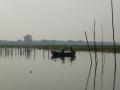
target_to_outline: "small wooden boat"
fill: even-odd
[[[55,57],[75,57],[76,52],[74,51],[63,51],[65,52],[58,51],[52,50],[54,51],[51,51],[52,56]]]

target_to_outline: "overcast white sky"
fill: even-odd
[[[0,0],[0,39],[3,40],[17,40],[27,34],[31,34],[33,37],[33,39],[41,40],[42,39],[50,39],[63,40],[85,40],[84,31],[87,31],[89,39],[89,40],[93,40],[93,33],[92,35],[93,28],[93,24],[94,18],[96,21],[96,32],[97,40],[101,40],[101,23],[103,24],[104,32],[104,40],[107,41],[112,41],[111,17],[111,15],[110,0]],[[120,41],[120,30],[119,32],[120,26],[120,9],[119,11],[120,5],[120,0],[113,0],[114,2],[114,7],[115,27],[116,37],[117,41]]]

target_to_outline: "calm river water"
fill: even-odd
[[[51,58],[51,54],[50,51],[46,50],[35,49],[25,48],[13,48],[15,49],[7,48],[0,48],[0,90],[113,90],[114,72],[114,54],[112,53],[104,53],[104,57],[103,66],[102,65],[102,53],[100,52],[97,53],[98,61],[97,71],[96,74],[96,79],[95,76],[95,65],[94,52],[90,53],[92,54],[93,62],[91,70],[90,71],[91,60],[89,54],[89,52],[85,52],[81,51],[76,53],[76,57],[74,58]],[[117,55],[117,73],[116,77],[115,90],[120,90],[120,55],[118,52]],[[103,71],[103,76],[102,73],[102,69]]]

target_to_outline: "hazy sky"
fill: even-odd
[[[41,40],[42,39],[48,39],[67,40],[85,40],[84,31],[87,31],[89,39],[89,40],[93,40],[93,33],[92,35],[93,28],[93,24],[94,18],[96,21],[96,32],[97,40],[101,40],[101,23],[103,24],[104,32],[104,40],[107,41],[112,41],[111,17],[111,13],[110,2],[111,0],[0,0],[0,39],[3,40],[7,39],[8,40],[17,40],[27,34],[31,34],[33,37],[33,39]],[[120,41],[120,30],[119,32],[120,24],[120,9],[119,11],[120,5],[120,0],[113,0],[114,2],[114,7],[115,27],[116,37],[117,41]]]

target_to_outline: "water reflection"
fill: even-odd
[[[46,82],[50,79],[50,83],[44,85],[49,86],[52,80],[53,82],[54,80],[53,84],[57,84],[55,83],[60,77],[60,81],[62,82],[57,86],[60,87],[64,87],[66,85],[66,87],[70,86],[72,87],[72,83],[69,82],[73,81],[74,85],[73,83],[74,88],[72,89],[65,89],[63,90],[93,90],[94,86],[94,83],[95,83],[96,90],[111,90],[112,86],[112,84],[108,84],[113,82],[113,67],[112,67],[114,63],[113,54],[108,53],[103,54],[103,62],[101,55],[103,53],[98,53],[98,68],[96,74],[97,74],[96,81],[94,82],[95,74],[94,76],[95,64],[95,57],[94,53],[84,52],[77,52],[76,55],[78,57],[55,57],[51,56],[50,50],[44,50],[33,48],[29,48],[0,48],[0,57],[2,60],[6,60],[6,58],[9,58],[9,60],[13,60],[12,59],[16,60],[16,58],[20,58],[24,60],[29,60],[33,59],[32,64],[35,63],[35,65],[36,69],[30,69],[28,72],[31,74],[33,73],[33,70],[36,70],[36,73],[38,69],[38,67],[40,72],[37,73],[38,77],[36,77],[36,81],[41,81],[41,83],[43,83],[41,79]],[[117,83],[116,88],[120,88],[119,87],[120,80],[118,79]],[[82,82],[84,81],[83,85],[84,84],[82,89],[80,89],[80,83]],[[69,68],[69,67],[70,63],[71,64],[75,67]],[[118,78],[119,78],[120,74],[119,71],[117,74]],[[63,65],[64,63],[66,67],[62,67],[61,62]],[[62,84],[61,83],[66,83],[62,85],[64,86],[58,86]],[[118,54],[117,58],[120,58],[120,55]],[[48,76],[49,74],[51,78],[48,78],[47,74]],[[49,71],[51,71],[54,73],[49,73]],[[67,77],[63,79],[63,76]],[[40,78],[41,74],[43,75],[42,78],[41,76]],[[79,89],[74,89],[77,87]],[[50,89],[53,90],[57,90],[55,89]],[[55,62],[57,63],[54,64],[54,61]],[[72,62],[76,62],[76,64],[74,63]],[[16,64],[13,64],[10,66],[14,65]],[[37,87],[39,88],[39,84]],[[18,66],[17,64],[15,67]],[[68,84],[69,85],[67,86],[66,84]],[[106,85],[103,84],[106,83]],[[92,63],[93,60],[93,65]],[[53,63],[49,63],[50,62],[51,62]],[[119,62],[118,65],[119,67]],[[7,66],[8,68],[8,63]],[[43,72],[42,74],[41,71]],[[66,79],[65,81],[63,80]],[[120,89],[115,89],[118,90]],[[21,67],[23,67],[22,65]],[[59,83],[58,81],[57,83]],[[47,61],[48,60],[50,61]],[[2,67],[2,64],[1,65]],[[35,71],[34,72],[35,74]],[[45,76],[46,75],[46,78]]]
[[[35,49],[31,48],[0,48],[0,55],[1,59],[4,58],[2,59],[7,58],[20,57],[25,57],[29,59],[31,55],[33,49],[34,53],[33,51],[34,55],[34,60],[35,58]]]
[[[51,56],[51,60],[52,60],[56,62],[57,61],[61,61],[63,65],[64,64],[65,64],[66,61],[70,61],[70,63],[73,63],[75,60],[76,56],[70,57],[57,57]]]
[[[36,56],[36,48],[32,48],[26,47],[28,48],[0,48],[0,55],[1,59],[8,58],[12,58],[10,59],[18,57],[23,58],[24,57],[28,59],[30,59],[32,56],[35,62]],[[75,56],[71,57],[53,57],[52,55],[51,60],[55,61],[60,60],[63,64],[67,61],[70,61],[72,64],[73,60],[74,62],[76,57]],[[38,49],[37,48],[37,52],[39,50],[43,52],[39,54],[42,54],[43,58],[43,60],[48,59],[49,60],[51,53],[50,55],[50,50],[46,49],[48,50],[42,49],[44,50]]]
[[[101,90],[103,90],[103,77],[104,73],[105,61],[105,55],[106,54],[102,53],[102,64],[101,77]]]

